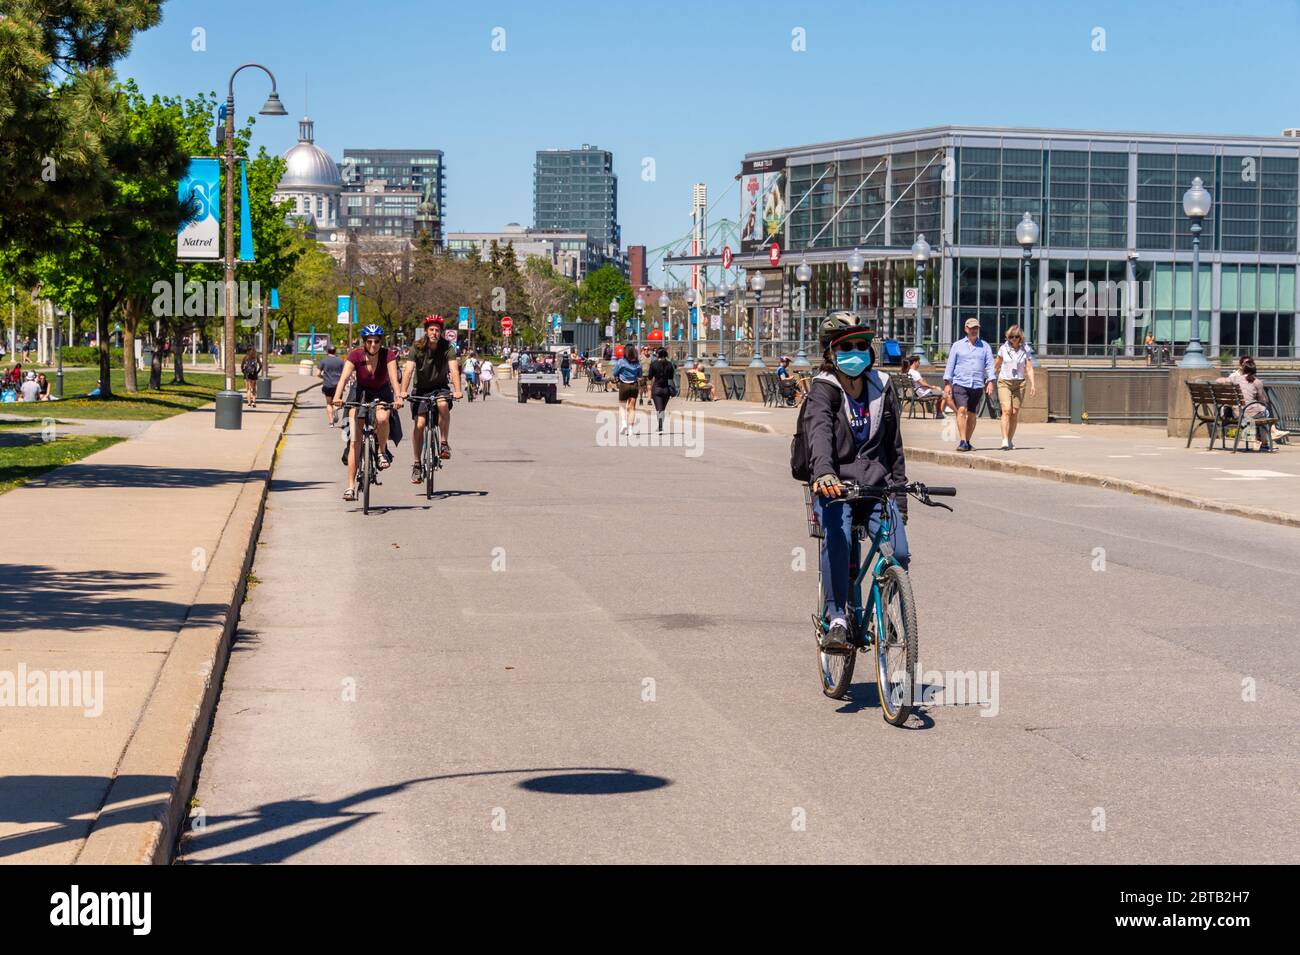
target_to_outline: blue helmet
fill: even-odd
[[[361,336],[363,339],[369,337],[384,337],[385,333],[383,327],[378,324],[371,323],[364,326],[361,331]]]

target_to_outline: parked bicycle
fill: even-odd
[[[861,542],[869,537],[866,522],[876,503],[887,503],[892,496],[905,493],[930,507],[953,508],[930,499],[935,496],[956,496],[955,487],[931,487],[918,483],[871,487],[844,480],[841,500],[866,502],[866,507],[853,507],[853,545],[850,554],[850,594],[847,617],[850,648],[845,651],[824,650],[821,644],[830,624],[824,613],[826,584],[819,571],[819,600],[817,612],[812,615],[819,654],[819,669],[823,693],[833,699],[842,699],[850,685],[857,653],[874,652],[878,693],[884,719],[895,727],[905,724],[912,710],[917,677],[918,632],[915,602],[909,576],[893,555],[894,530],[889,507],[881,506],[879,524],[864,560],[861,553]],[[812,488],[805,488],[811,535],[824,536],[812,506]],[[862,584],[870,579],[864,596]]]
[[[441,399],[453,404],[455,398],[449,394],[422,396],[412,396],[407,399],[413,403],[422,403],[426,405],[425,414],[427,415],[420,457],[421,475],[425,483],[426,498],[431,499],[434,493],[436,472],[443,467],[441,434],[437,423],[438,415],[436,403]]]
[[[378,445],[377,432],[375,426],[375,412],[377,408],[392,408],[391,404],[385,401],[374,400],[366,402],[344,402],[342,408],[358,408],[357,421],[362,429],[361,448],[361,458],[358,462],[354,492],[357,497],[361,498],[363,505],[363,514],[368,514],[370,507],[370,491],[372,484],[379,484],[379,455],[381,451]]]

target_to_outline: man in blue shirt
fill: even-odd
[[[966,337],[953,343],[950,350],[944,374],[944,396],[957,407],[957,423],[960,440],[957,451],[972,451],[971,440],[983,397],[993,394],[995,367],[993,351],[979,336],[980,330],[978,318],[967,318],[964,327]]]

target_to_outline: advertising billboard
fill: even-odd
[[[740,239],[742,252],[750,252],[758,249],[773,240],[782,241],[780,234],[786,213],[786,158],[745,161],[742,165],[741,178],[741,226]]]

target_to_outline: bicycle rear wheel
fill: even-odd
[[[894,565],[887,568],[877,582],[879,623],[875,650],[878,693],[884,719],[892,725],[901,726],[906,723],[913,707],[918,653],[918,631],[914,596],[908,575],[900,566]]]
[[[821,636],[825,633],[826,623],[824,616],[825,603],[824,583],[819,580],[819,598],[816,611],[813,615],[815,634],[818,644],[818,653],[819,675],[824,695],[832,699],[841,700],[847,692],[851,683],[857,651],[854,647],[841,651],[827,652],[821,648]]]

